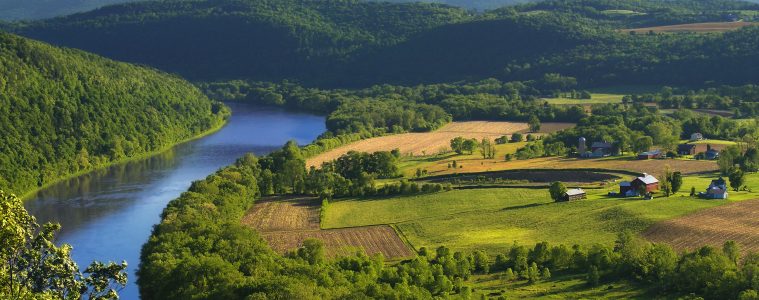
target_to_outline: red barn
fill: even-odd
[[[638,192],[642,186],[645,186],[645,191],[648,193],[659,190],[659,181],[653,176],[647,174],[643,174],[643,176],[634,178],[631,182],[622,182],[620,185],[620,194],[623,196],[640,196]]]

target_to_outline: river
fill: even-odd
[[[252,152],[261,155],[280,147],[289,140],[293,139],[304,145],[326,130],[323,117],[280,110],[256,108],[250,105],[230,103],[233,113],[229,123],[219,131],[201,139],[179,145],[166,152],[143,160],[131,162],[96,171],[57,184],[43,190],[25,203],[26,208],[41,222],[59,222],[62,226],[57,242],[71,244],[74,249],[72,255],[82,270],[93,260],[120,262],[125,259],[128,263],[129,283],[120,294],[122,299],[139,299],[135,272],[139,264],[139,255],[141,247],[147,240],[154,224],[160,222],[160,214],[167,204],[189,188],[191,182],[205,177],[221,167],[230,164],[247,152]]]

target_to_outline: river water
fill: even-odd
[[[58,222],[63,226],[57,241],[74,246],[73,257],[82,270],[93,260],[120,262],[125,259],[129,265],[129,284],[120,294],[122,299],[139,299],[135,271],[139,264],[139,255],[141,247],[147,240],[154,224],[160,222],[160,214],[167,204],[189,188],[191,182],[205,177],[221,167],[228,165],[249,151],[260,156],[280,147],[289,140],[294,139],[300,144],[306,144],[325,131],[324,117],[272,109],[263,109],[244,104],[229,104],[233,111],[232,117],[227,125],[219,131],[204,138],[177,146],[167,152],[142,160],[114,166],[62,182],[41,191],[33,198],[25,202],[25,207],[41,222]]]

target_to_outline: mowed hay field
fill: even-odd
[[[647,33],[651,31],[658,33],[690,32],[704,33],[713,32],[724,32],[739,29],[748,26],[756,25],[758,23],[752,22],[739,22],[718,22],[696,23],[651,27],[619,30],[622,32],[633,32],[641,34]]]
[[[528,128],[527,123],[483,121],[469,121],[467,122],[453,122],[433,132],[421,133],[409,133],[385,136],[362,140],[323,153],[307,160],[307,166],[320,166],[323,162],[333,160],[350,151],[368,152],[387,151],[398,149],[405,155],[428,155],[435,154],[445,151],[450,151],[450,140],[456,137],[474,138],[478,139],[487,138],[493,139],[518,132],[526,132]],[[575,125],[570,123],[544,123],[541,133],[548,133],[568,128]]]
[[[720,248],[725,241],[732,240],[739,243],[744,253],[750,251],[759,252],[759,200],[748,200],[745,201],[703,210],[686,216],[658,223],[646,230],[643,235],[651,241],[666,243],[679,250],[692,250],[705,245],[711,245]]]
[[[405,244],[392,227],[385,225],[325,230],[320,230],[319,217],[319,201],[313,198],[269,198],[257,202],[242,219],[242,223],[257,230],[275,251],[282,253],[294,250],[300,247],[306,239],[318,239],[324,242],[327,257],[332,257],[352,255],[359,251],[363,251],[369,255],[380,253],[385,257],[392,260],[412,257],[416,254]]]

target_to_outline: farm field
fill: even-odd
[[[749,200],[704,210],[682,217],[657,223],[644,232],[643,236],[652,241],[668,243],[678,250],[691,250],[706,245],[721,247],[724,242],[728,240],[736,241],[744,251],[759,251],[759,200]]]
[[[619,32],[634,32],[640,34],[644,34],[652,31],[658,33],[691,32],[703,33],[716,32],[724,32],[738,29],[743,27],[757,25],[753,22],[745,22],[741,21],[739,22],[718,22],[696,23],[652,27],[628,29],[623,29]]]
[[[656,91],[660,88],[655,86],[613,86],[611,87],[590,89],[591,99],[577,99],[561,97],[555,98],[543,98],[543,100],[553,105],[582,105],[607,104],[622,103],[622,99],[626,95],[657,92]]]
[[[731,202],[757,198],[759,194],[750,192],[731,193],[729,201],[696,199],[688,196],[691,185],[701,192],[715,175],[686,176],[681,192],[668,198],[658,198],[651,200],[612,198],[606,196],[608,192],[618,190],[616,185],[598,189],[587,189],[588,200],[566,203],[553,203],[546,189],[502,188],[456,190],[449,192],[426,195],[370,199],[350,199],[331,203],[324,222],[324,228],[335,228],[384,224],[392,224],[398,228],[414,248],[425,247],[432,248],[443,245],[462,251],[484,250],[493,255],[504,252],[514,241],[528,245],[543,241],[555,244],[574,244],[591,245],[595,243],[612,244],[618,233],[624,230],[642,232],[655,223]],[[756,175],[751,175],[750,183],[757,181]]]
[[[322,240],[326,250],[326,257],[348,256],[362,250],[369,255],[380,253],[388,259],[400,259],[414,256],[414,252],[405,244],[392,227],[384,225],[328,230],[321,230],[319,222],[319,201],[313,198],[270,198],[256,203],[242,219],[242,223],[257,230],[275,251],[282,253],[294,250],[301,246],[304,240],[312,238]]]
[[[470,173],[509,170],[536,169],[595,169],[622,170],[643,173],[657,174],[663,171],[664,167],[668,165],[675,171],[679,171],[685,174],[690,174],[716,171],[718,167],[715,161],[705,161],[674,159],[660,160],[639,160],[631,156],[621,157],[613,157],[598,159],[584,159],[551,157],[522,160],[505,161],[502,157],[506,152],[499,152],[496,159],[482,159],[482,157],[471,156],[467,157],[453,156],[441,157],[437,159],[419,159],[417,164],[408,163],[404,166],[411,166],[426,169],[429,175],[442,175],[458,173]],[[454,159],[460,167],[456,169],[447,167]]]
[[[555,276],[548,280],[539,281],[533,284],[529,284],[524,279],[510,282],[502,280],[501,275],[474,275],[468,282],[472,283],[480,293],[494,297],[504,296],[508,299],[656,299],[657,297],[649,292],[647,287],[624,280],[619,281],[594,287],[589,287],[583,275],[571,275]]]
[[[518,132],[525,132],[528,128],[527,123],[479,121],[469,121],[467,122],[453,122],[433,132],[421,133],[410,133],[391,135],[362,140],[323,153],[307,160],[307,166],[320,166],[322,162],[333,160],[350,151],[374,152],[379,151],[389,151],[397,148],[405,155],[424,155],[441,153],[450,151],[450,140],[456,137],[474,138],[478,139],[487,138],[493,139]],[[575,126],[570,123],[544,123],[541,132],[548,133]]]

